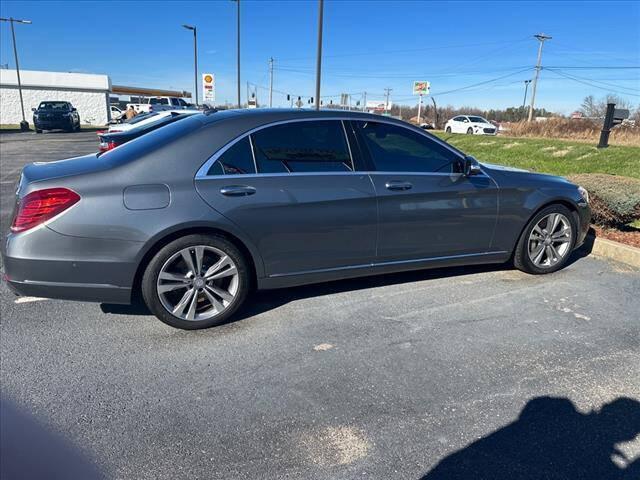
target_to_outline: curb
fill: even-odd
[[[610,240],[595,237],[591,252],[595,255],[612,259],[616,261],[621,262],[634,267],[640,268],[640,248],[634,247]]]

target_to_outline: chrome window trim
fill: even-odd
[[[257,164],[254,146],[252,137],[251,135],[247,136],[249,137],[250,148],[254,166],[255,172],[257,174],[259,173],[258,169]]]
[[[342,128],[342,129],[344,136],[344,140],[347,146],[349,155],[351,162],[351,171],[355,173],[355,164],[354,159],[352,153],[350,144],[345,125],[344,121],[340,121]]]
[[[355,164],[352,157],[350,143],[344,125],[345,121],[366,121],[389,124],[400,127],[421,135],[439,144],[464,161],[464,156],[449,145],[437,137],[428,135],[417,127],[411,128],[400,124],[395,121],[390,121],[384,118],[377,119],[355,117],[316,117],[283,120],[263,124],[248,131],[236,137],[223,146],[203,163],[196,173],[195,178],[199,179],[233,177],[246,177],[252,175],[256,175],[265,176],[274,174],[266,173],[258,173],[253,144],[250,136],[256,132],[274,126],[293,123],[312,121],[340,121],[343,126],[343,130],[351,158],[352,162],[353,171],[349,172],[296,172],[275,174],[276,175],[292,175],[297,174],[301,175],[318,174],[360,174],[375,173],[410,174],[414,175],[425,174],[433,175],[439,172],[398,172],[394,171],[386,172],[381,171],[367,172],[355,170]],[[209,169],[217,159],[236,143],[242,140],[246,135],[250,137],[251,149],[257,174],[221,175],[206,175]],[[451,175],[451,173],[447,173],[443,175]]]

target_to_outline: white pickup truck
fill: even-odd
[[[137,113],[142,113],[154,112],[166,110],[186,109],[190,107],[188,103],[184,99],[176,97],[150,97],[144,99],[143,103],[130,103],[126,105],[128,109],[131,105]]]

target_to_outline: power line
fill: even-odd
[[[410,53],[429,51],[434,51],[446,49],[465,48],[469,48],[494,45],[503,45],[507,43],[511,45],[516,43],[523,42],[529,38],[529,37],[512,40],[507,40],[492,42],[450,45],[425,47],[413,49],[385,50],[380,51],[357,52],[347,53],[328,55],[324,55],[323,58],[335,58],[359,56],[372,56],[389,54]],[[312,59],[316,57],[308,56],[302,57],[292,57],[280,59],[284,61]]]
[[[555,69],[552,69],[546,68],[553,73],[582,84],[586,85],[603,90],[607,90],[614,93],[618,93],[622,95],[629,95],[637,97],[640,97],[640,95],[638,94],[631,93],[619,91],[591,83],[591,82],[579,79],[573,76],[560,71]]]
[[[565,73],[566,76],[573,79],[579,79],[592,82],[594,83],[603,85],[607,87],[619,88],[619,89],[635,91],[640,91],[640,88],[625,87],[621,85],[613,84],[601,81],[603,79],[597,79],[581,77],[576,75],[570,75],[560,70],[552,69],[549,70]]]

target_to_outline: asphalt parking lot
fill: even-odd
[[[631,441],[640,428],[640,271],[580,253],[566,269],[549,276],[530,276],[503,266],[445,269],[384,276],[254,294],[253,304],[241,312],[234,323],[196,333],[171,329],[139,308],[14,297],[3,284],[1,290],[0,380],[3,398],[66,441],[108,478],[128,479],[229,478],[317,478],[436,479],[444,478],[640,478],[640,438]],[[2,231],[7,231],[18,173],[26,162],[56,160],[97,150],[95,132],[70,134],[0,134]]]

